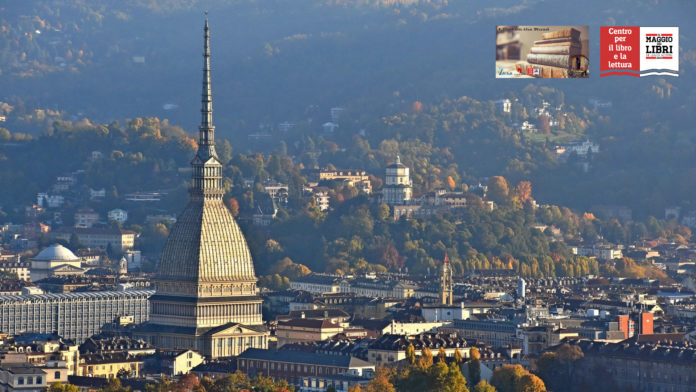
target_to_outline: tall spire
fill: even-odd
[[[212,122],[212,101],[210,59],[210,36],[208,20],[206,11],[204,34],[204,39],[202,97],[202,106],[201,110],[202,118],[199,128],[199,142],[197,154],[191,163],[193,168],[193,182],[191,190],[192,200],[220,199],[224,193],[222,186],[222,165],[216,153],[214,135],[215,128]]]
[[[212,96],[210,62],[210,33],[208,19],[206,10],[206,15],[204,31],[203,76],[202,87],[202,93],[201,124],[199,128],[200,133],[199,144],[199,150],[207,150],[208,156],[216,156],[214,145],[214,129],[212,117],[213,112],[212,105]]]

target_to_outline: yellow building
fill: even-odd
[[[140,377],[144,364],[144,357],[123,353],[116,353],[112,354],[85,354],[81,356],[79,364],[79,375],[91,377],[114,378],[121,374],[125,373],[130,377]]]

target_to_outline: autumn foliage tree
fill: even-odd
[[[527,181],[522,181],[517,184],[516,189],[516,193],[519,200],[522,205],[526,204],[526,203],[532,199],[532,189],[531,182]]]
[[[468,373],[470,385],[475,385],[479,382],[481,378],[480,359],[480,354],[478,348],[474,347],[470,348],[469,360],[467,364],[468,366]]]
[[[482,380],[474,386],[472,390],[472,392],[495,392],[497,391],[495,387],[490,384],[485,380]]]
[[[454,190],[456,186],[455,180],[451,177],[453,176],[448,176],[447,179],[447,184],[450,189],[450,190]]]
[[[438,350],[437,361],[433,362],[433,354],[428,348],[424,348],[421,352],[421,356],[415,359],[415,351],[412,345],[406,348],[407,359],[409,364],[405,367],[401,367],[394,370],[391,374],[391,383],[395,388],[395,390],[406,392],[468,392],[466,381],[460,370],[460,363],[456,361],[447,361],[445,350],[443,349]],[[383,391],[392,391],[387,389],[379,389],[372,392]]]
[[[509,186],[507,181],[504,177],[500,176],[494,176],[489,179],[487,186],[488,186],[486,196],[489,200],[493,201],[499,204],[506,204],[509,200]]]
[[[390,379],[392,375],[391,371],[389,369],[382,367],[377,367],[374,378],[368,382],[365,388],[365,392],[396,392],[395,386],[391,383]]]
[[[543,381],[535,375],[530,373],[520,365],[503,365],[503,366],[496,368],[491,378],[490,383],[500,392],[546,392],[546,387]]]
[[[237,200],[233,197],[231,197],[226,200],[226,204],[228,208],[234,217],[237,217],[239,214],[239,204]]]
[[[533,374],[527,373],[521,377],[517,383],[516,388],[516,392],[546,392],[546,388],[544,382],[540,378]]]

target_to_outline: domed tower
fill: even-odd
[[[412,192],[412,185],[410,177],[409,168],[401,163],[399,155],[396,155],[395,162],[386,167],[385,183],[382,192],[382,201],[389,205],[396,205],[407,204],[411,200]]]
[[[62,275],[73,274],[81,274],[85,271],[81,267],[81,260],[71,251],[67,248],[59,244],[54,244],[39,252],[36,256],[31,259],[31,265],[30,274],[31,280],[35,282],[42,279],[56,275],[58,269],[65,270],[59,273]]]
[[[268,334],[263,325],[261,310],[262,300],[258,294],[252,257],[246,241],[232,214],[223,203],[222,165],[215,151],[210,69],[209,25],[206,17],[205,32],[202,103],[198,150],[191,163],[193,170],[189,201],[173,227],[163,249],[155,280],[156,292],[150,299],[150,321],[140,326],[137,334],[158,347],[170,349],[193,349],[211,358],[234,356],[251,347],[266,349]]]

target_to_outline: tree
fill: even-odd
[[[227,206],[234,217],[237,217],[239,214],[239,204],[235,197],[230,197],[227,201]]]
[[[85,247],[84,246],[79,239],[79,238],[76,233],[72,233],[69,239],[69,249],[74,252],[81,248]]]
[[[516,188],[516,192],[519,199],[522,204],[523,205],[533,197],[531,195],[532,191],[531,182],[527,181],[522,181],[517,184]]]
[[[564,343],[554,352],[547,352],[541,355],[537,361],[537,365],[538,373],[542,380],[553,390],[562,389],[566,383],[574,378],[574,371],[576,362],[584,357],[584,354],[579,346],[571,345]]]
[[[480,354],[478,348],[474,347],[470,348],[469,360],[467,364],[468,366],[468,374],[470,385],[475,385],[479,382],[481,378],[480,359]]]
[[[361,384],[360,383],[356,383],[356,385],[351,387],[349,387],[348,392],[362,392]]]
[[[544,382],[540,378],[533,374],[527,373],[520,378],[517,383],[516,388],[516,392],[546,392],[546,388]]]
[[[446,359],[446,352],[444,348],[445,347],[440,347],[438,351],[438,362],[445,363]]]
[[[394,385],[390,381],[390,374],[389,370],[383,367],[378,367],[376,370],[375,377],[367,383],[365,390],[367,392],[396,392]]]
[[[447,179],[447,184],[450,189],[450,190],[454,190],[456,186],[454,179],[453,180],[452,176],[448,176]]]
[[[411,344],[408,345],[406,349],[406,358],[408,361],[410,365],[414,365],[416,360],[415,351],[415,347]]]
[[[130,375],[130,371],[124,368],[118,370],[117,375],[118,378],[128,378]]]
[[[185,391],[192,391],[201,384],[196,374],[190,373],[185,375],[180,378],[176,384],[178,390]]]
[[[469,392],[466,384],[466,380],[461,373],[459,366],[455,363],[452,363],[448,366],[445,362],[439,362],[431,368],[430,373],[431,381],[427,384],[431,386],[431,391],[444,392]]]
[[[390,207],[385,203],[380,203],[377,207],[377,211],[376,215],[379,220],[384,222],[385,221],[390,217]]]
[[[336,387],[335,388],[334,384],[330,384],[325,390],[325,392],[337,392]]]
[[[491,378],[490,383],[500,392],[516,392],[516,386],[519,380],[526,372],[521,365],[509,365],[507,364],[495,369]]]
[[[75,385],[69,384],[63,384],[59,382],[57,382],[52,384],[47,388],[47,392],[78,392],[79,390]]]
[[[538,121],[539,125],[539,129],[546,135],[550,134],[550,119],[548,115],[544,114],[544,115],[539,116]]]
[[[129,387],[123,387],[119,378],[110,378],[106,386],[99,391],[104,392],[131,392],[131,388]]]
[[[454,359],[457,364],[461,364],[463,362],[463,358],[459,349],[455,349],[454,355]]]
[[[494,176],[489,179],[486,197],[496,203],[501,204],[506,204],[509,200],[509,188],[507,180],[501,176]]]
[[[496,391],[495,387],[494,387],[485,380],[481,380],[480,382],[476,384],[472,390],[472,392],[496,392]]]
[[[421,356],[418,359],[418,366],[420,369],[425,370],[429,369],[433,364],[433,355],[430,349],[426,347],[424,347],[421,352]]]

